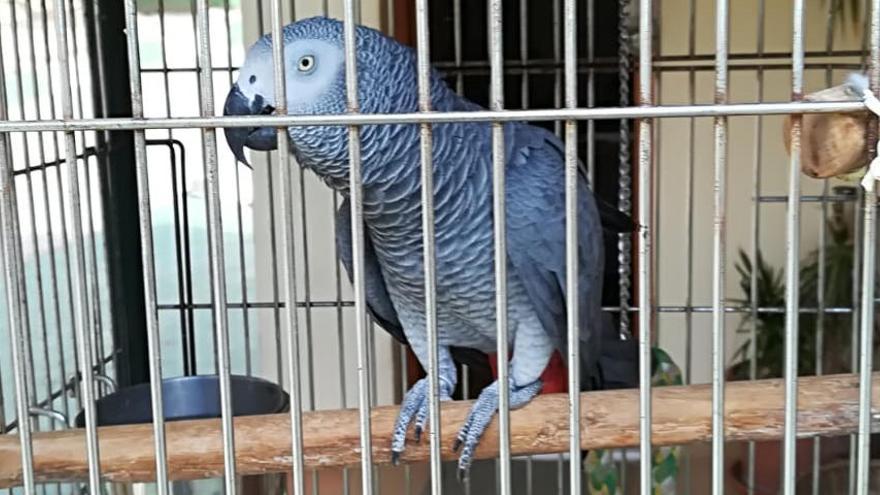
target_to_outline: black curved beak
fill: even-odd
[[[225,136],[228,145],[238,161],[249,165],[244,152],[245,146],[258,151],[267,151],[276,149],[277,145],[276,129],[269,127],[230,127],[224,129]],[[235,84],[230,90],[225,101],[223,115],[228,116],[267,115],[272,113],[275,109],[270,105],[259,95],[255,96],[252,100],[246,97],[240,90],[239,85]]]

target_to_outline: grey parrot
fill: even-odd
[[[548,364],[555,353],[566,357],[565,213],[563,144],[554,134],[540,127],[514,122],[503,124],[506,170],[506,212],[511,409],[523,406],[541,391],[548,379]],[[439,392],[442,400],[450,399],[458,379],[454,362],[485,367],[488,355],[496,352],[496,319],[493,226],[491,124],[459,122],[432,125],[436,254],[436,291],[439,352]],[[407,124],[362,125],[361,131],[366,302],[373,319],[399,341],[410,346],[422,365],[427,368],[428,352],[425,314],[419,125]],[[582,389],[633,386],[636,374],[634,346],[621,342],[601,306],[603,266],[603,226],[613,232],[630,232],[634,227],[630,219],[609,205],[596,201],[582,173],[578,185],[578,231],[579,293],[572,299],[580,314],[580,372]],[[318,16],[287,25],[283,30],[288,114],[294,115],[341,114],[347,112],[342,22]],[[375,30],[360,25],[356,29],[358,100],[363,114],[418,112],[416,52]],[[313,172],[346,199],[338,210],[337,248],[341,263],[352,276],[348,133],[344,126],[299,125],[288,128],[291,150],[299,164]],[[271,34],[253,44],[225,101],[224,115],[264,115],[275,111]],[[498,381],[483,389],[457,436],[459,476],[467,476],[476,446],[498,408]],[[419,380],[405,395],[390,444],[395,462],[404,450],[407,430],[414,422],[417,439],[426,425],[429,405],[427,379]],[[238,160],[247,162],[243,149],[270,150],[277,146],[275,128],[226,128],[226,140]],[[457,95],[433,69],[431,73],[431,107],[438,112],[481,110],[477,104]]]

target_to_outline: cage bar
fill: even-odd
[[[440,437],[440,410],[439,367],[436,286],[436,249],[434,208],[433,163],[433,150],[432,129],[430,124],[424,122],[420,127],[420,147],[423,253],[425,301],[425,325],[428,342],[428,359],[427,366],[429,409],[428,414],[429,430],[431,494],[438,495],[442,493],[442,483]],[[431,112],[431,72],[429,52],[429,37],[427,0],[416,0],[416,27],[418,98],[419,112]]]
[[[651,167],[653,155],[652,131],[653,123],[650,119],[639,120],[639,160],[638,177],[639,191],[638,270],[640,283],[638,288],[639,326],[639,383],[640,399],[639,403],[640,427],[640,490],[643,495],[649,495],[652,491],[652,393],[651,374],[652,314],[651,277],[652,273],[651,258]],[[639,105],[648,106],[653,104],[652,84],[653,78],[651,63],[653,54],[652,45],[653,6],[651,0],[639,0]]]
[[[223,241],[223,228],[220,207],[219,175],[216,136],[216,129],[210,127],[203,129],[203,145],[206,175],[206,193],[209,239],[210,264],[212,273],[211,288],[213,303],[212,311],[216,346],[216,366],[219,376],[224,458],[224,487],[226,495],[235,495],[238,490],[236,479],[235,439],[233,429],[229,344],[229,334],[225,261]],[[200,94],[200,110],[203,117],[214,117],[214,101],[212,73],[209,69],[212,65],[212,59],[210,43],[210,26],[207,0],[196,0],[196,17],[198,40],[198,56],[199,64],[202,69],[199,74]]]
[[[713,417],[712,432],[712,494],[724,494],[725,480],[725,447],[724,424],[725,390],[725,321],[726,315],[723,310],[725,296],[726,204],[726,191],[728,123],[726,117],[722,116],[714,119],[714,151],[715,155],[713,245],[713,290],[712,335],[713,339],[712,354]],[[716,45],[715,104],[725,104],[728,100],[728,78],[727,67],[728,45],[728,0],[717,0],[715,33]]]
[[[862,305],[860,309],[861,334],[859,356],[859,412],[857,444],[856,491],[858,495],[868,495],[870,490],[871,434],[872,430],[871,423],[873,414],[871,394],[873,358],[875,297],[875,272],[877,240],[876,211],[877,198],[873,186],[866,190],[863,214]],[[870,35],[871,39],[869,75],[871,92],[880,92],[880,0],[872,0],[871,5]],[[877,122],[874,118],[869,134],[873,137],[870,153],[876,158]]]
[[[120,118],[33,121],[29,120],[0,122],[0,132],[17,132],[101,130],[167,129],[182,128],[207,128],[303,126],[405,124],[467,122],[504,122],[525,121],[651,119],[668,118],[773,115],[859,112],[866,109],[864,103],[857,101],[837,102],[738,103],[734,104],[679,105],[620,107],[605,107],[568,109],[494,110],[463,112],[447,112],[379,114],[301,115],[247,116],[148,118],[142,119]]]
[[[145,130],[134,131],[135,155],[135,166],[137,170],[138,200],[141,237],[144,241],[141,252],[144,274],[144,288],[148,345],[150,384],[150,394],[156,465],[157,495],[167,495],[169,491],[162,384],[162,376],[161,343],[159,329],[153,244],[152,219],[150,208],[149,174],[146,153]],[[132,103],[132,114],[134,118],[143,117],[144,112],[140,65],[137,18],[137,6],[135,0],[126,0],[125,7],[128,48],[129,75]]]
[[[582,492],[582,468],[580,450],[580,366],[579,311],[576,299],[579,293],[578,266],[578,226],[577,219],[579,164],[577,154],[577,122],[569,119],[565,124],[565,146],[564,155],[565,177],[565,205],[566,291],[568,295],[567,314],[567,343],[569,418],[569,488],[570,492],[578,494]],[[565,104],[566,108],[577,108],[577,76],[576,72],[577,40],[576,22],[577,18],[576,3],[572,0],[564,0],[564,40]]]
[[[290,161],[289,138],[286,128],[280,126],[277,130],[277,151],[279,167],[279,191],[282,202],[282,215],[284,243],[284,282],[285,321],[289,359],[288,374],[289,389],[291,397],[290,412],[292,467],[292,490],[297,495],[303,495],[305,484],[302,439],[302,396],[301,392],[300,339],[297,300],[293,193],[291,169],[294,165]],[[287,94],[282,21],[282,8],[280,0],[273,0],[271,7],[272,31],[272,51],[274,74],[275,104],[276,112],[281,115],[287,115]],[[306,224],[303,217],[303,229]],[[311,403],[314,409],[314,399]]]
[[[368,336],[364,271],[364,233],[363,210],[362,170],[359,127],[353,123],[349,127],[348,139],[349,155],[349,191],[351,204],[353,277],[355,297],[356,328],[358,355],[358,400],[360,435],[362,494],[369,495],[373,492],[373,470],[370,407],[370,367],[368,347]],[[347,106],[349,115],[359,114],[356,47],[356,11],[355,0],[344,0],[344,41]]]
[[[749,336],[750,340],[749,351],[750,358],[749,367],[749,378],[754,381],[757,377],[757,363],[758,297],[758,283],[757,270],[753,270],[750,276],[750,286],[749,297],[752,322],[749,328]],[[755,126],[754,135],[755,143],[752,174],[752,189],[755,197],[761,198],[761,170],[763,154],[763,119],[761,115],[755,117]],[[752,207],[752,226],[750,248],[750,258],[756,261],[760,245],[760,221],[761,201],[754,201]],[[755,442],[749,442],[747,449],[747,468],[746,479],[748,495],[753,495],[755,484],[755,473],[756,469],[755,460]],[[756,43],[758,54],[763,53],[765,48],[765,32],[766,0],[759,0],[759,10],[757,18],[757,38]],[[758,68],[756,76],[757,93],[758,101],[764,101],[764,73],[763,68]]]
[[[796,115],[792,117],[790,166],[789,175],[789,198],[786,214],[786,237],[785,298],[786,302],[784,375],[785,379],[785,411],[786,423],[783,447],[783,494],[788,495],[796,495],[796,437],[798,430],[798,409],[797,398],[798,382],[799,284],[800,204],[798,200],[801,191],[800,176],[800,160],[801,118]],[[793,5],[792,64],[792,99],[796,101],[802,99],[804,72],[804,41],[803,37],[804,25],[804,0],[795,0]]]
[[[95,373],[92,360],[92,338],[88,296],[86,259],[81,207],[79,175],[76,157],[76,151],[73,130],[68,130],[64,135],[66,160],[68,165],[68,206],[72,225],[73,243],[72,262],[69,266],[71,276],[77,281],[73,284],[72,303],[76,317],[73,324],[76,333],[80,383],[79,390],[85,419],[87,452],[89,463],[88,489],[91,495],[100,495],[100,472],[95,401]],[[71,71],[68,55],[68,32],[64,0],[54,0],[56,39],[60,70],[62,110],[64,120],[69,121],[74,119],[73,100],[70,78]]]
[[[19,236],[14,219],[17,214],[11,161],[8,146],[8,135],[4,134],[0,136],[0,227],[2,231],[0,246],[3,256],[4,278],[11,343],[15,396],[15,407],[18,420],[18,432],[22,470],[22,481],[25,495],[35,494],[35,483],[32,438],[32,425],[29,418],[27,372],[25,364],[25,350],[27,346],[25,329],[27,314],[22,305],[25,295],[21,293],[21,283],[24,277],[23,269],[15,252]],[[6,103],[5,84],[0,83],[0,115],[6,119]],[[0,69],[4,65],[0,54]]]

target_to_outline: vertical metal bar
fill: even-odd
[[[519,50],[520,62],[524,69],[522,72],[520,88],[521,102],[521,108],[525,109],[529,108],[529,71],[526,69],[528,61],[528,0],[519,0]]]
[[[251,338],[248,297],[247,272],[243,226],[243,217],[241,195],[241,185],[240,174],[241,164],[236,161],[234,165],[234,178],[235,182],[237,234],[238,242],[239,280],[241,293],[243,333],[244,339],[245,369],[247,376],[252,375],[252,343]],[[226,69],[229,86],[233,85],[232,38],[230,26],[230,0],[223,0],[224,32],[226,44]]]
[[[553,36],[552,34],[554,69],[554,108],[561,108],[563,101],[563,85],[562,76],[560,68],[563,62],[562,47],[562,32],[560,19],[562,14],[561,0],[552,0],[552,24]],[[557,461],[557,485],[559,494],[563,494],[563,489],[564,469],[563,468],[564,458],[563,454],[559,454]],[[562,125],[560,121],[554,121],[554,131],[557,136],[561,136],[562,132]]]
[[[92,94],[98,101],[101,116],[109,116],[108,87],[106,73],[104,69],[104,45],[108,40],[102,36],[101,23],[99,17],[101,11],[97,0],[93,0],[91,5],[87,2],[83,2],[84,10],[84,20],[86,35],[87,55],[92,63]],[[94,135],[97,146],[101,152],[97,155],[98,181],[99,187],[104,186],[104,181],[107,177],[100,175],[110,167],[110,155],[100,148],[102,144],[106,144],[111,134],[108,130]],[[100,288],[98,284],[98,266],[96,261],[92,271],[96,289],[96,318],[98,322],[97,329],[99,337],[100,348],[103,352],[103,335],[99,310]],[[94,219],[91,209],[91,191],[89,175],[86,175],[87,193],[90,208],[89,212],[92,229],[92,257],[93,261],[97,260]],[[117,328],[113,326],[113,315],[111,311],[110,330],[110,352],[114,353],[117,349]],[[106,234],[101,244],[105,261],[111,260],[111,252]],[[84,110],[82,99],[85,90],[81,83],[78,70],[76,75],[79,88],[78,98],[81,115]],[[116,292],[111,281],[110,270],[105,269],[103,274],[107,277],[108,289],[111,294]],[[73,49],[74,57],[78,59],[78,51],[76,39],[76,25],[73,31],[74,38]],[[102,375],[106,376],[108,371],[103,367],[104,359],[103,353],[100,358]],[[118,357],[114,363],[115,379],[119,380],[118,366]],[[102,203],[102,215],[106,220],[106,204]],[[144,327],[141,339],[146,339],[147,331]],[[74,11],[73,0],[71,0],[70,11]],[[129,336],[129,329],[125,328],[126,332],[122,335]],[[103,42],[95,43],[91,40],[101,39]],[[106,200],[105,195],[101,193],[101,201]],[[84,145],[86,141],[85,132],[82,136]],[[134,145],[132,141],[132,156],[134,155]],[[105,219],[104,231],[108,230]],[[146,314],[142,320],[146,323]],[[147,361],[150,356],[144,356]]]
[[[462,63],[463,61],[462,48],[462,17],[461,0],[453,0],[453,40],[454,62],[456,69],[456,75],[455,84],[456,92],[460,95],[464,95],[464,80]],[[463,365],[461,378],[462,388],[462,394],[464,399],[470,399],[470,391],[469,387],[470,375],[470,371],[468,366]],[[468,477],[464,479],[463,491],[465,495],[471,495],[471,479]],[[407,494],[411,493],[409,483],[407,486]],[[408,464],[405,469],[409,472],[410,467]]]
[[[857,455],[858,459],[856,482],[858,495],[869,495],[871,475],[871,455],[872,385],[875,303],[876,226],[876,209],[877,197],[873,187],[865,194],[862,281],[862,302],[860,318],[861,322],[860,357],[858,451]],[[872,0],[870,28],[871,44],[869,76],[871,90],[876,94],[880,89],[880,0]],[[874,118],[869,135],[873,136],[871,154],[876,157],[877,124]]]
[[[496,292],[497,358],[499,407],[498,413],[499,423],[499,492],[503,494],[511,494],[511,484],[510,471],[511,465],[509,411],[509,356],[507,294],[507,276],[505,182],[504,130],[502,122],[492,122],[493,203],[494,225],[495,280]],[[500,111],[504,108],[503,73],[502,7],[501,0],[489,0],[489,33],[491,76],[490,106],[492,110]]]
[[[588,65],[587,82],[587,106],[591,108],[595,106],[595,4],[595,0],[587,0],[586,4],[587,30],[586,38],[587,42],[587,61]],[[587,128],[586,142],[587,152],[586,162],[590,187],[594,187],[595,179],[595,121],[591,119],[586,122]]]
[[[191,0],[191,16],[193,24],[193,37],[194,47],[197,54],[197,67],[199,75],[199,83],[196,88],[201,112],[205,96],[205,85],[211,85],[213,77],[210,59],[205,60],[202,56],[203,46],[202,31],[205,31],[204,35],[208,49],[210,46],[209,33],[201,28],[200,6],[197,0]],[[202,168],[205,179],[205,191],[204,200],[206,216],[209,220],[206,232],[206,240],[209,257],[213,260],[213,240],[210,226],[212,193],[208,191],[212,186],[209,182],[210,176],[216,175],[209,170],[206,156]],[[215,279],[219,274],[213,269],[208,269],[209,285],[211,287],[209,304],[213,311],[226,301],[218,301],[215,296]],[[202,145],[205,152],[209,146],[216,152],[216,131],[212,129],[210,133],[202,132]],[[218,329],[214,320],[215,330],[212,334],[213,355],[219,356]],[[221,373],[219,360],[215,359],[213,365],[214,372],[219,375]],[[211,112],[213,115],[213,92],[211,96]],[[205,24],[209,23],[206,5]],[[213,137],[213,145],[208,144],[209,136]],[[224,311],[224,322],[229,321]],[[225,279],[222,286],[225,295]],[[225,260],[222,264],[225,270]],[[208,50],[208,56],[210,57],[210,50]],[[195,303],[191,298],[190,303]],[[226,332],[228,336],[228,324]]]
[[[352,234],[353,277],[355,297],[356,329],[358,353],[358,392],[361,459],[362,493],[366,495],[373,493],[372,447],[370,421],[370,388],[368,342],[364,274],[364,253],[363,249],[364,237],[363,211],[362,170],[359,127],[353,124],[349,129],[348,137],[350,172],[350,186]],[[359,113],[357,77],[355,6],[355,0],[344,0],[344,39],[347,105],[349,113]]]
[[[302,407],[300,359],[295,260],[295,237],[292,180],[289,140],[286,128],[280,126],[277,130],[278,144],[277,148],[279,168],[279,190],[282,200],[282,215],[284,226],[284,239],[285,243],[284,258],[285,284],[285,310],[288,341],[288,358],[290,362],[288,378],[290,386],[291,401],[290,412],[293,461],[292,459],[292,482],[294,493],[300,495],[304,494],[304,482],[301,411]],[[283,43],[277,40],[283,40],[282,11],[281,0],[273,0],[271,6],[272,28],[272,48],[276,102],[275,103],[277,114],[287,115],[286,76]]]
[[[456,69],[456,92],[462,96],[464,87],[464,82],[462,62],[462,51],[461,0],[453,0],[453,38],[454,62]]]
[[[95,339],[93,347],[94,359],[99,374],[106,376],[104,354],[104,343],[103,328],[100,304],[101,297],[98,272],[95,216],[93,210],[91,179],[91,170],[87,157],[83,161],[86,211],[89,229],[88,242],[88,247],[86,251],[87,273],[92,290],[90,296],[90,311]],[[69,0],[69,20],[73,61],[73,72],[77,90],[74,101],[76,110],[80,117],[84,116],[83,96],[84,88],[80,74],[78,41],[76,16],[73,4],[73,0]],[[86,146],[86,133],[81,131],[80,136],[82,144]]]
[[[800,157],[801,117],[796,115],[792,119],[788,204],[786,222],[786,300],[784,372],[785,386],[783,462],[783,494],[788,495],[795,495],[796,491],[797,380],[798,370],[799,273],[800,215]],[[795,0],[793,6],[792,65],[792,100],[801,100],[803,90],[804,48],[804,0]]]
[[[528,23],[528,0],[520,0],[519,5],[519,20],[520,42],[519,47],[520,61],[524,69],[522,73],[521,86],[521,108],[528,109],[530,105],[530,84],[529,73],[527,69],[529,44]],[[533,492],[533,460],[531,456],[527,456],[524,461],[525,466],[526,488],[526,494],[531,495]],[[462,374],[466,384],[469,377],[467,374]],[[468,484],[467,488],[469,493],[470,486]],[[468,399],[466,392],[464,398]],[[461,0],[455,0],[457,3]]]
[[[429,396],[429,432],[431,491],[432,495],[439,495],[443,492],[440,451],[439,366],[436,291],[436,254],[434,224],[433,158],[432,129],[431,124],[423,122],[420,126],[421,187],[425,299],[425,322],[428,339],[428,364],[427,368]],[[423,112],[431,112],[431,73],[429,51],[429,26],[427,6],[427,0],[416,0],[416,32],[419,110]]]
[[[866,196],[861,188],[857,195],[857,202],[853,210],[853,252],[852,283],[851,288],[853,296],[853,301],[850,333],[851,351],[850,360],[852,373],[858,373],[860,323],[860,318],[854,315],[860,315],[860,304],[862,304],[861,291],[862,231],[861,214],[863,210],[863,204]],[[856,491],[858,438],[857,432],[849,435],[848,478],[848,494],[855,495]]]
[[[149,171],[147,165],[145,138],[145,131],[137,129],[134,133],[135,151],[135,165],[137,172],[138,200],[141,236],[143,244],[141,253],[144,273],[144,287],[148,344],[150,383],[150,392],[156,467],[157,493],[161,495],[169,494],[169,488],[162,388],[161,345],[158,316],[149,185]],[[138,38],[137,7],[136,0],[126,0],[125,5],[130,87],[131,88],[132,116],[136,118],[143,118],[144,114]]]
[[[577,122],[569,119],[565,124],[565,169],[566,291],[568,295],[567,320],[569,426],[570,488],[571,493],[579,495],[582,491],[582,472],[580,458],[580,359],[579,316],[577,298],[579,293],[578,280],[578,228],[577,217],[579,166],[577,154]],[[577,107],[577,8],[574,0],[564,0],[564,44],[565,106],[570,109]]]
[[[312,325],[311,284],[309,247],[307,221],[307,206],[305,180],[305,171],[304,167],[299,167],[299,187],[297,192],[300,199],[300,218],[302,226],[302,235],[301,242],[303,254],[303,280],[304,292],[303,297],[304,306],[306,347],[307,375],[309,406],[313,411],[316,407],[315,402],[315,367],[313,353]]]
[[[853,213],[853,262],[852,273],[853,315],[857,314],[861,315],[861,305],[866,303],[861,293],[861,271],[859,262],[865,263],[861,256],[862,228],[859,212],[867,205],[857,203]],[[871,26],[876,9],[872,9],[871,14],[864,16],[863,31],[861,42],[862,61],[860,69],[869,72],[874,65],[870,49],[873,45],[874,39],[869,40],[872,31]],[[858,478],[858,450],[859,440],[858,433],[850,435],[849,455],[848,494],[856,494]],[[859,367],[860,339],[860,328],[861,318],[853,316],[851,320],[851,354],[850,359],[852,372],[856,373]],[[862,0],[861,6],[866,14],[874,0]],[[858,194],[858,201],[863,202],[867,200],[868,195],[860,188]]]
[[[696,118],[689,118],[688,160],[688,170],[686,180],[686,193],[687,235],[685,257],[686,255],[685,333],[685,374],[684,383],[688,385],[692,384],[693,358],[693,275],[694,229],[694,198],[696,139]],[[696,54],[696,0],[689,0],[688,43],[688,56],[693,58]],[[691,494],[691,449],[684,449],[684,494]],[[695,105],[696,80],[696,70],[692,68],[688,72],[688,104]]]
[[[308,364],[307,375],[309,408],[315,410],[315,385],[312,330],[313,332],[312,315],[311,278],[307,218],[307,207],[305,177],[305,171],[304,167],[299,167],[298,195],[300,199],[300,216],[302,227],[301,232],[302,236],[301,241],[303,256],[303,272],[302,272],[304,291],[303,295],[305,323],[306,353],[306,360]],[[296,20],[295,1],[290,1],[290,20]],[[317,470],[313,470],[312,474],[317,477]],[[312,485],[317,487],[317,482]],[[297,302],[294,297],[293,303]]]
[[[814,343],[816,351],[815,360],[815,373],[818,377],[824,373],[823,361],[824,353],[825,300],[828,217],[828,204],[827,197],[830,191],[829,182],[826,178],[823,183],[821,206],[821,216],[818,222],[819,233],[816,302],[817,309],[816,322],[816,330]],[[811,482],[813,495],[819,495],[819,490],[821,474],[821,437],[816,435],[813,439],[812,470]],[[834,2],[828,2],[828,18],[826,22],[826,52],[829,57],[833,57],[835,16],[833,14]],[[826,87],[832,87],[833,72],[832,65],[830,64],[826,67],[825,76]]]
[[[407,355],[408,357],[408,346],[401,344],[399,346],[399,358],[401,365],[400,373],[401,383],[401,390],[400,388],[401,397],[405,396],[408,389],[408,380],[407,380],[409,369]],[[412,495],[412,472],[410,464],[406,464],[404,467],[404,484],[406,489],[405,491],[407,495]],[[470,483],[465,483],[464,490],[466,495],[470,495]],[[347,491],[344,495],[348,495]]]
[[[306,318],[306,354],[309,364],[309,403],[312,409],[315,410],[315,391],[314,362],[312,358],[312,330],[311,285],[311,276],[309,268],[309,245],[307,231],[305,170],[300,166],[299,177],[300,210],[301,214],[303,238],[303,282],[305,289],[304,295],[306,306],[305,314]],[[312,491],[314,495],[318,495],[318,469],[312,469]],[[342,471],[343,483],[343,493],[349,494],[348,477],[348,468],[344,467]],[[339,263],[335,263],[336,269],[336,280],[337,298],[341,298],[341,284],[339,268]],[[341,330],[342,320],[342,308],[337,307],[339,342],[343,342]],[[296,1],[290,0],[290,20],[296,20]],[[333,221],[335,227],[336,217],[336,191],[333,191]],[[340,363],[344,363],[344,346],[340,344],[339,349]],[[343,384],[343,391],[345,382],[344,371],[340,367],[340,380]],[[327,5],[325,4],[322,11],[322,15],[327,15]],[[343,392],[343,402],[345,402],[345,396]],[[394,21],[389,24],[394,26]]]
[[[724,301],[725,273],[725,252],[727,140],[727,117],[715,117],[714,126],[715,166],[714,193],[715,211],[713,226],[713,345],[712,358],[713,366],[712,381],[713,385],[712,420],[712,494],[723,494],[725,479],[724,448],[725,444],[724,421],[725,325]],[[728,0],[716,0],[716,25],[715,104],[724,104],[728,103]]]
[[[31,423],[29,419],[27,372],[25,364],[25,352],[27,344],[24,328],[27,315],[23,310],[22,303],[27,294],[21,294],[21,283],[24,279],[24,269],[14,250],[19,237],[14,219],[17,214],[14,190],[14,181],[8,146],[8,134],[0,134],[0,228],[2,228],[2,240],[0,246],[4,268],[4,281],[6,289],[7,313],[11,339],[16,411],[21,452],[22,472],[22,483],[25,495],[35,494],[35,481],[33,455],[31,440]],[[0,90],[4,93],[0,99],[0,116],[7,119],[5,104],[5,84],[0,80]],[[2,57],[0,57],[0,68],[2,68]]]
[[[47,390],[51,393],[51,378],[47,344],[48,340],[42,278],[42,264],[36,225],[36,218],[34,200],[34,191],[30,167],[30,159],[28,135],[23,134],[23,152],[27,190],[26,214],[30,220],[31,227],[30,232],[34,250],[34,272],[37,291],[37,306],[39,318],[37,324],[40,328],[43,341],[44,360],[47,383]],[[22,50],[19,41],[17,10],[15,1],[11,5],[11,21],[13,41],[13,61],[15,73],[15,88],[20,118],[26,119],[22,78],[21,54]],[[28,373],[31,405],[35,405],[37,394],[34,354],[34,341],[30,325],[27,321],[25,329],[27,349],[25,356]],[[22,268],[24,257],[20,227],[16,227],[19,236],[15,245]],[[20,289],[24,295],[28,294],[26,280],[22,277],[22,285]],[[39,430],[39,422],[35,421],[34,426]],[[26,318],[29,313],[26,306],[24,307]],[[19,220],[17,215],[14,219],[17,225]],[[38,106],[39,100],[34,102]]]
[[[107,80],[105,71],[104,56],[104,50],[101,43],[95,43],[95,64],[99,81],[97,86],[101,109],[100,116],[109,116],[109,105],[107,92]],[[102,35],[101,22],[99,21],[100,7],[100,0],[92,0],[93,28],[96,39],[101,39]],[[109,131],[104,131],[103,136],[105,140],[109,140],[110,135]],[[86,9],[88,13],[88,3],[86,3]],[[87,28],[87,33],[92,32]]]
[[[181,242],[181,237],[188,238],[188,229],[184,228],[183,236],[181,236],[181,228],[178,212],[177,175],[172,169],[172,178],[175,213],[174,222],[176,246],[175,244],[178,275],[178,300],[180,304],[179,321],[181,336],[181,347],[183,374],[187,376],[196,374],[193,326],[188,322],[186,304],[187,300],[186,291],[190,284],[186,282],[185,272],[192,268],[188,264],[184,265],[183,258],[184,252],[188,253],[188,241]],[[165,102],[165,115],[171,117],[171,107],[169,75],[165,37],[166,30],[165,23],[165,11],[164,0],[158,0],[157,4],[160,42],[160,53],[164,94],[166,95]],[[187,215],[186,182],[182,179],[180,188],[182,192],[180,200],[185,215]],[[185,162],[181,161],[181,176],[185,178]],[[169,129],[166,134],[170,141],[174,136],[173,130]]]
[[[61,230],[60,240],[67,269],[66,287],[70,302],[68,306],[70,323],[73,329],[76,324],[73,284],[71,273],[70,241],[68,235],[65,207],[59,209],[60,215],[59,222]],[[48,87],[49,107],[49,114],[52,119],[56,118],[52,63],[50,58],[49,39],[48,14],[45,0],[40,0],[40,7],[41,19],[43,26],[43,33],[42,40],[45,47],[45,57],[44,61],[49,79]],[[61,171],[62,167],[58,166],[55,171],[57,194],[58,201],[63,202],[64,198]],[[63,335],[60,323],[61,312],[59,304],[56,310],[56,314],[58,325],[57,331],[59,344],[59,348],[63,364]],[[53,150],[56,159],[61,157],[59,142],[57,133],[52,133]],[[74,369],[78,369],[78,359],[76,351],[78,345],[77,332],[73,331],[72,342],[74,349]],[[48,206],[48,182],[44,180],[46,191],[44,201]],[[82,396],[77,394],[77,401],[81,402]],[[68,380],[66,374],[62,376],[62,381]],[[51,255],[50,259],[55,263],[55,257]],[[56,285],[56,301],[59,299]]]
[[[749,329],[749,377],[751,381],[757,379],[757,340],[758,318],[758,272],[755,268],[760,245],[760,217],[761,203],[758,199],[761,194],[761,170],[763,162],[763,116],[756,116],[754,135],[755,143],[755,152],[752,171],[753,177],[752,234],[751,238],[750,255],[753,265],[750,275],[750,311],[751,323]],[[753,495],[755,488],[755,476],[756,470],[755,459],[756,445],[754,441],[749,441],[747,449],[747,495]],[[765,26],[766,0],[759,0],[759,7],[757,25],[757,51],[759,58],[763,55],[765,47]],[[764,100],[764,68],[760,65],[757,70],[757,95],[759,103]]]
[[[334,263],[335,289],[335,299],[334,303],[336,311],[336,319],[338,347],[338,352],[340,408],[347,408],[347,391],[345,373],[345,363],[344,336],[343,332],[344,328],[343,319],[341,272],[339,263]],[[339,197],[339,192],[333,191],[333,207],[334,239],[339,228],[335,213],[338,209]],[[339,259],[339,254],[337,253],[335,259]],[[401,376],[405,377],[405,373]]]
[[[563,103],[563,77],[561,67],[563,63],[562,44],[562,34],[560,18],[562,13],[561,10],[560,0],[553,0],[552,5],[553,54],[554,80],[554,108],[561,108]],[[563,129],[560,121],[554,121],[554,132],[560,137]]]
[[[278,256],[278,246],[276,241],[275,216],[275,192],[272,154],[267,154],[267,182],[269,222],[270,255],[272,292],[272,308],[274,333],[276,344],[276,354],[275,358],[278,384],[284,386],[284,370],[282,353],[281,320],[280,314],[281,310],[279,281]],[[257,12],[256,16],[260,33],[265,33],[263,14],[263,0],[258,0],[255,5]],[[334,202],[334,213],[337,208]]]
[[[861,12],[865,13],[862,25],[862,34],[860,46],[861,57],[860,58],[860,66],[859,70],[864,72],[868,70],[868,66],[870,63],[869,56],[870,54],[868,38],[870,34],[870,27],[871,17],[868,13],[869,5],[874,0],[861,0],[859,3],[861,10]],[[851,494],[854,490],[850,490]]]
[[[50,247],[48,259],[49,265],[49,280],[51,295],[51,306],[55,313],[55,325],[58,341],[58,370],[61,384],[65,381],[67,376],[67,367],[63,349],[63,339],[61,333],[61,312],[58,291],[57,266],[54,254],[55,246],[55,238],[49,199],[48,175],[44,166],[41,170],[42,184],[42,197],[46,223],[46,244]],[[32,98],[39,103],[40,87],[40,79],[37,74],[36,49],[36,37],[33,19],[33,10],[28,6],[26,18],[26,28],[29,34],[28,39],[31,70],[33,81],[32,90],[33,88]],[[44,133],[39,133],[38,155],[41,163],[46,163],[45,147],[46,143]],[[54,389],[48,357],[46,361],[49,391]],[[66,416],[70,416],[69,401],[62,399],[62,410]],[[48,336],[44,334],[44,348],[48,353]],[[37,106],[37,116],[41,117],[38,104]],[[38,284],[41,288],[43,284]],[[48,43],[46,47],[48,52]]]
[[[638,296],[639,318],[640,424],[640,486],[642,495],[649,495],[652,491],[651,407],[651,322],[653,311],[651,297],[651,261],[650,228],[651,216],[650,205],[652,146],[652,120],[643,118],[639,124],[639,225],[639,243],[638,256],[639,286]],[[652,102],[652,47],[653,35],[652,30],[653,12],[651,0],[640,0],[639,25],[639,90],[641,106],[650,106]]]
[[[68,204],[73,232],[73,262],[71,272],[76,281],[73,303],[76,316],[74,326],[77,336],[80,373],[81,377],[80,392],[85,415],[87,457],[89,468],[89,491],[91,495],[99,495],[101,490],[99,457],[96,425],[94,374],[91,359],[92,343],[89,320],[89,308],[85,254],[78,168],[76,164],[76,154],[73,132],[65,132],[65,154],[68,172]],[[67,29],[64,0],[55,0],[55,14],[57,53],[62,94],[63,119],[68,120],[73,119],[73,100],[70,79],[70,66],[68,56]]]
[[[234,495],[237,491],[236,482],[230,368],[227,297],[223,233],[220,202],[219,177],[216,136],[216,128],[205,128],[203,132],[203,139],[206,174],[207,215],[210,244],[210,270],[213,274],[211,288],[213,303],[212,307],[217,347],[217,364],[220,388],[221,412],[224,455],[224,487],[227,495]],[[202,117],[215,116],[208,0],[196,0],[197,12],[196,18],[197,23],[200,95],[200,106]]]

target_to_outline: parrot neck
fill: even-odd
[[[413,227],[421,227],[421,145],[420,126],[416,124],[362,125],[359,134],[364,217],[379,229],[386,223],[400,229],[402,223],[412,223]],[[471,198],[475,196],[464,189],[474,187],[474,181],[465,180],[476,173],[483,177],[486,164],[476,158],[484,151],[475,149],[476,143],[489,139],[490,125],[483,123],[449,123],[432,125],[433,139],[432,145],[435,207],[457,196]],[[299,163],[312,170],[330,187],[348,197],[350,180],[349,130],[341,126],[302,126],[290,128],[291,145]],[[363,97],[362,111],[366,113],[405,113],[418,111],[418,97],[414,53],[409,49],[402,49],[395,54],[396,63],[383,64],[383,81],[363,80],[358,89],[374,97]],[[436,111],[474,111],[482,108],[456,94],[443,80],[436,71],[432,71],[431,83],[432,109]],[[388,98],[376,98],[375,92],[380,92]]]

